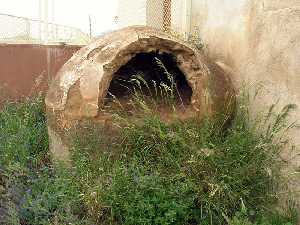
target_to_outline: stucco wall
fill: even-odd
[[[199,28],[203,39],[207,46],[207,51],[209,55],[217,61],[223,62],[234,72],[233,79],[234,83],[239,88],[244,82],[250,86],[260,84],[262,88],[259,96],[254,103],[252,108],[254,116],[259,111],[279,101],[278,108],[290,103],[296,103],[300,109],[300,0],[295,0],[201,0],[202,3],[198,5],[197,11],[206,13],[202,15]],[[291,159],[289,166],[294,169],[300,168],[300,130],[295,130],[289,134],[293,142],[297,147],[294,152],[285,155],[286,159]],[[297,120],[300,124],[300,110],[298,109],[292,116],[291,121]],[[197,23],[198,17],[194,13],[193,23]],[[300,189],[299,185],[296,189]],[[199,2],[200,0],[193,0]]]

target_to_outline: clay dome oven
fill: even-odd
[[[160,69],[155,64],[155,59],[160,60],[172,74],[185,103],[192,109],[195,115],[200,118],[211,115],[216,112],[221,112],[226,106],[229,98],[232,103],[234,92],[227,74],[218,66],[212,62],[194,47],[173,36],[149,27],[139,26],[134,26],[115,31],[107,34],[78,51],[59,71],[50,87],[46,97],[46,103],[51,150],[57,158],[68,158],[68,149],[66,129],[71,129],[73,124],[81,120],[90,120],[99,119],[99,115],[106,102],[110,93],[120,98],[126,96],[126,90],[115,81],[118,77],[127,80],[135,72],[142,72],[144,79],[149,79],[159,82],[162,78],[154,72]]]

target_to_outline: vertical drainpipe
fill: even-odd
[[[52,1],[51,4],[52,2],[51,7],[51,30],[52,40],[55,40],[56,38],[54,34],[54,30],[55,16],[55,0],[50,0]]]
[[[46,71],[47,76],[48,84],[50,84],[51,78],[51,54],[50,50],[51,51],[48,44],[49,42],[49,11],[48,13],[49,8],[49,4],[48,0],[44,0],[44,23],[45,31],[44,35],[45,35],[44,39],[44,43],[46,50],[46,61],[47,66]]]
[[[92,39],[92,22],[91,15],[88,16],[89,20],[89,35],[91,41]]]
[[[30,39],[31,35],[31,28],[30,23],[28,18],[25,19],[26,29],[26,38],[28,38],[28,41]]]
[[[49,29],[48,24],[49,26],[48,13],[48,0],[44,0],[44,19],[45,33],[45,37],[44,41],[47,45],[48,41],[48,37],[49,33],[48,27]]]
[[[189,27],[189,33],[192,34],[194,30],[193,29],[193,20],[192,22],[193,18],[193,1],[195,0],[190,0],[190,13],[189,22],[190,26]]]
[[[55,23],[55,0],[52,0],[52,5],[51,9],[52,7],[52,12],[51,17],[52,15],[51,19],[51,22],[54,23]]]
[[[186,0],[185,3],[185,24],[184,29],[185,27],[186,38],[188,38],[190,34],[191,30],[191,25],[192,9],[192,0]]]
[[[39,42],[43,41],[42,40],[42,20],[43,22],[42,15],[42,0],[39,0]]]

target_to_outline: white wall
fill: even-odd
[[[192,0],[172,0],[171,15],[171,26],[173,30],[179,33],[182,33],[187,35],[190,31],[190,24],[191,18],[190,20],[191,8],[191,4]]]
[[[147,0],[119,0],[118,9],[118,27],[121,28],[128,26],[135,25],[146,25],[147,20],[146,19],[146,10]]]

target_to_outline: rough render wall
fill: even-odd
[[[226,68],[234,71],[233,81],[237,87],[241,86],[244,82],[252,85],[259,84],[263,86],[260,94],[253,106],[253,116],[257,112],[272,104],[279,100],[279,106],[281,107],[289,103],[293,103],[297,104],[299,109],[292,115],[291,121],[296,120],[300,122],[300,0],[224,0],[194,0],[198,6],[193,11],[203,12],[199,22],[202,37],[207,45],[207,51],[216,61],[220,61],[230,66]],[[297,148],[295,152],[284,155],[288,159],[292,159],[292,163],[289,164],[290,169],[300,168],[300,130],[295,130],[289,134]],[[193,23],[199,19],[198,15],[194,13]],[[300,190],[300,179],[296,178],[299,182],[295,189]]]

